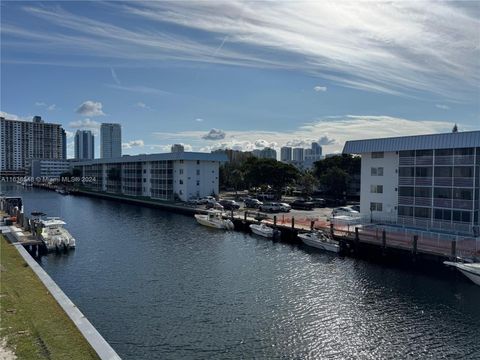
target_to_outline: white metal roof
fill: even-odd
[[[343,153],[350,154],[358,154],[372,152],[382,152],[409,150],[445,149],[460,148],[480,147],[480,131],[469,131],[465,132],[447,133],[423,135],[397,137],[373,139],[347,141],[344,146]]]

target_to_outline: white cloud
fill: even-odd
[[[152,108],[146,104],[142,102],[137,102],[135,105],[136,107],[141,108],[147,110],[152,110]]]
[[[202,122],[205,120],[201,118],[196,118],[195,121],[198,122]]]
[[[124,143],[122,143],[122,148],[125,149],[130,149],[136,147],[144,147],[144,141],[139,139],[140,140],[134,140]]]
[[[57,107],[56,104],[54,104],[48,105],[47,103],[43,102],[35,102],[35,106],[44,107],[49,111],[53,111],[58,108]]]
[[[48,105],[44,102],[35,102],[35,105],[38,106],[46,106]]]
[[[212,128],[208,133],[203,135],[202,138],[202,139],[209,140],[220,140],[225,138],[226,134],[223,130]]]
[[[31,121],[32,121],[32,116],[22,116],[15,114],[9,113],[2,111],[0,111],[0,117],[2,117],[6,119],[12,120]]]
[[[99,122],[87,118],[79,120],[70,122],[69,125],[70,128],[79,129],[84,129],[99,130],[101,125]]]
[[[88,100],[84,102],[76,109],[76,113],[85,116],[98,116],[105,115],[105,114],[102,109],[102,103],[89,100]]]
[[[54,111],[56,109],[56,105],[54,104],[52,104],[48,106],[47,109],[47,110],[52,111]]]
[[[399,136],[451,132],[454,122],[449,122],[433,120],[414,120],[385,116],[345,115],[343,116],[325,117],[299,127],[291,131],[276,131],[254,130],[246,131],[228,130],[228,135],[216,142],[206,141],[202,138],[205,134],[201,131],[163,132],[157,132],[153,134],[157,140],[171,143],[172,139],[192,144],[193,148],[203,151],[219,148],[229,148],[248,151],[257,148],[253,139],[260,139],[269,143],[277,143],[274,147],[278,150],[282,146],[287,145],[295,147],[302,147],[309,148],[314,141],[321,141],[325,153],[331,153],[341,151],[346,140],[351,140]],[[459,124],[463,130],[471,130],[471,127]]]
[[[319,92],[325,92],[327,91],[327,87],[325,86],[316,86],[312,89],[314,89],[314,91]]]
[[[56,27],[54,31],[48,31],[32,22],[26,27],[12,24],[12,20],[2,23],[2,33],[8,36],[8,46],[23,46],[33,50],[57,54],[60,49],[74,55],[71,61],[78,64],[78,55],[101,61],[107,57],[118,64],[137,66],[140,60],[144,66],[162,66],[164,60],[225,64],[261,68],[279,68],[302,71],[344,86],[371,91],[413,96],[426,92],[461,101],[476,101],[478,97],[480,43],[480,21],[475,10],[460,6],[455,2],[422,1],[418,2],[248,2],[232,0],[226,3],[213,1],[142,2],[114,4],[104,3],[115,15],[139,17],[145,25],[155,21],[163,24],[168,23],[200,31],[206,36],[191,38],[171,32],[162,27],[162,31],[154,31],[155,26],[146,25],[143,29],[134,21],[115,22],[68,12],[57,6],[25,6],[23,10]],[[41,59],[32,59],[29,53],[29,58],[12,59],[19,61],[45,61]]]
[[[114,69],[112,68],[110,68],[111,71],[111,75],[114,81],[117,85],[120,85],[121,83]]]
[[[435,106],[440,109],[445,110],[449,110],[450,108],[450,107],[444,104],[436,104]]]
[[[263,139],[259,139],[254,142],[254,146],[257,148],[263,148],[268,147],[273,148],[277,146],[278,145],[274,142],[270,142]]]

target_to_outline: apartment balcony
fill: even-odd
[[[454,177],[453,180],[453,186],[456,187],[473,187],[474,185],[474,178],[468,178]]]
[[[405,185],[414,185],[414,178],[412,177],[399,177],[399,184],[400,186]]]
[[[426,186],[431,186],[432,184],[432,178],[430,177],[416,177],[415,180],[415,185]]]
[[[398,200],[399,205],[413,205],[414,203],[414,198],[412,197],[404,196],[400,196],[399,195]]]
[[[433,202],[434,206],[434,207],[443,208],[451,208],[452,206],[452,199],[449,199],[435,198]]]
[[[453,182],[452,177],[435,177],[434,180],[434,185],[437,186],[442,186],[451,187]]]
[[[399,160],[399,164],[400,166],[405,165],[414,165],[415,163],[415,157],[400,157]]]
[[[433,157],[431,156],[422,156],[420,157],[416,157],[416,165],[432,165],[433,163]]]

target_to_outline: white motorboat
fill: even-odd
[[[480,263],[467,263],[453,262],[445,261],[444,264],[449,266],[453,266],[457,268],[459,271],[473,282],[478,285],[480,285]]]
[[[206,214],[194,214],[195,218],[199,224],[210,227],[220,229],[233,230],[234,226],[233,222],[229,219],[224,219],[221,211],[215,210],[211,210]]]
[[[76,245],[75,240],[69,232],[63,227],[66,223],[58,218],[48,218],[45,220],[40,220],[41,227],[41,231],[40,236],[46,247],[48,251],[73,249]]]
[[[307,233],[298,234],[298,236],[302,241],[306,245],[319,249],[337,253],[341,250],[339,244],[323,232],[319,231],[312,231]]]
[[[276,236],[278,234],[278,230],[276,230],[262,223],[260,224],[252,224],[249,226],[252,232],[253,233],[260,236],[268,238],[272,238]]]

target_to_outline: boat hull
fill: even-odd
[[[274,233],[273,229],[267,230],[268,231],[263,230],[260,228],[253,225],[250,225],[251,232],[259,236],[261,236],[267,238],[273,238],[274,234]]]
[[[480,264],[476,263],[472,264],[466,263],[460,263],[450,262],[446,261],[448,262],[444,262],[444,264],[456,267],[460,272],[474,283],[480,286]]]
[[[318,239],[313,239],[307,236],[300,234],[299,237],[305,245],[316,248],[322,250],[337,253],[339,253],[340,249],[339,245],[337,244],[322,241]]]
[[[230,220],[214,221],[209,220],[209,219],[202,215],[195,215],[195,218],[199,224],[212,228],[229,230],[233,229],[233,224]]]

